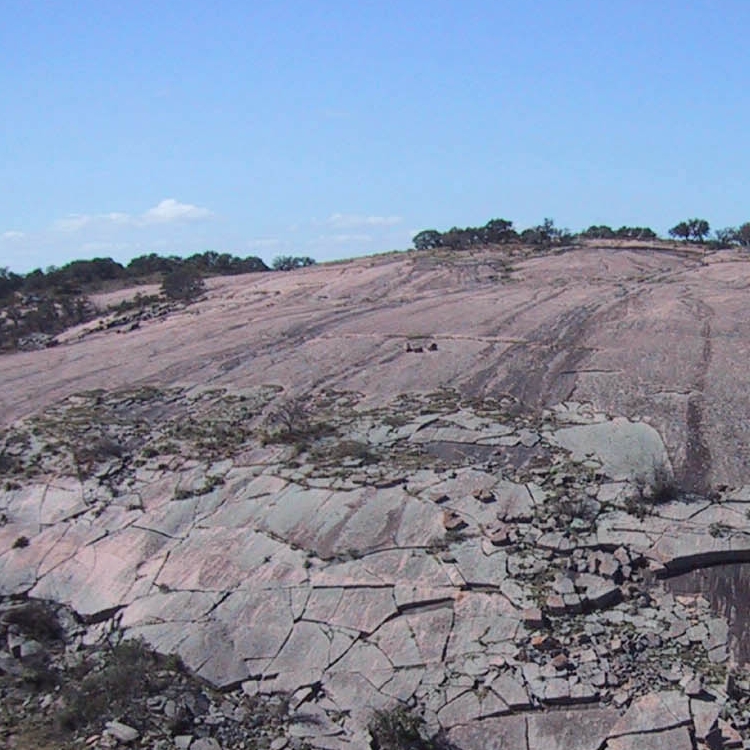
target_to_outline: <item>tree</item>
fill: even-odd
[[[215,251],[206,251],[202,253],[192,255],[183,262],[193,266],[202,273],[211,274],[229,275],[268,270],[268,268],[259,257],[249,256],[245,259],[226,253],[219,253]]]
[[[169,300],[175,300],[192,301],[205,291],[205,283],[197,270],[186,265],[167,272],[162,279],[161,291]]]
[[[710,230],[709,222],[704,219],[694,219],[689,219],[690,234],[697,242],[703,242],[704,238],[709,234]]]
[[[272,262],[272,269],[279,271],[288,271],[303,267],[314,266],[316,262],[313,258],[305,256],[300,257],[290,256],[276,256]]]
[[[466,243],[465,231],[457,227],[453,227],[446,232],[442,234],[441,244],[455,250],[462,248]]]
[[[504,243],[516,238],[517,234],[513,228],[513,222],[505,219],[491,219],[479,232],[482,241],[488,243]]]
[[[710,230],[709,222],[704,219],[693,218],[681,222],[669,230],[669,234],[674,237],[679,238],[686,242],[692,239],[698,242],[703,242],[704,238],[709,234]]]
[[[642,240],[647,239],[656,239],[657,235],[653,230],[647,227],[635,227],[621,226],[616,232],[617,238],[636,239]]]
[[[545,218],[542,224],[527,229],[522,232],[519,238],[524,242],[545,247],[552,245],[561,245],[572,242],[574,238],[568,230],[555,227],[554,222],[551,218]]]
[[[610,227],[606,225],[593,225],[581,233],[581,237],[589,239],[612,239],[616,237],[614,230]]]
[[[436,230],[431,229],[421,231],[413,237],[413,244],[416,250],[427,250],[439,247],[443,244],[442,239],[442,234]]]
[[[685,242],[689,241],[691,231],[688,222],[682,221],[670,229],[669,230],[669,235],[677,239],[681,239]]]
[[[738,234],[739,230],[733,227],[728,227],[726,228],[714,230],[715,244],[722,248],[726,248],[734,244],[739,241]]]
[[[22,287],[23,277],[10,271],[7,267],[3,268],[0,268],[0,299],[9,297]]]
[[[744,247],[750,246],[750,222],[746,222],[741,225],[736,231],[736,240]]]
[[[128,274],[132,277],[148,276],[157,273],[168,273],[173,270],[183,262],[178,256],[164,257],[152,252],[151,254],[139,256],[131,260],[127,267]]]

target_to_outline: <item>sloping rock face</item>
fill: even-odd
[[[734,630],[700,595],[672,594],[661,579],[706,565],[750,560],[750,487],[745,487],[743,377],[736,355],[746,325],[740,311],[742,257],[727,252],[704,257],[639,249],[588,249],[520,262],[511,273],[492,253],[443,258],[410,254],[288,274],[217,281],[207,300],[125,334],[77,331],[55,349],[2,358],[6,427],[0,448],[0,597],[52,600],[73,610],[85,631],[81,643],[140,638],[162,654],[178,654],[188,669],[240,705],[241,697],[284,696],[291,713],[275,747],[355,748],[377,746],[374,718],[401,705],[425,721],[421,731],[459,748],[735,747],[748,728],[750,687],[732,657]],[[204,726],[197,735],[149,737],[143,747],[220,743]],[[0,669],[24,657],[24,645],[10,630]]]
[[[750,452],[737,449],[750,441],[750,412],[746,395],[750,381],[745,359],[750,335],[747,307],[747,255],[735,250],[707,253],[663,245],[656,247],[582,247],[558,255],[508,260],[503,250],[448,254],[406,253],[314,267],[296,273],[258,274],[212,280],[208,298],[176,315],[144,321],[136,331],[75,329],[61,339],[74,345],[4,357],[0,361],[0,416],[6,422],[77,391],[147,384],[207,384],[229,387],[279,384],[290,394],[307,394],[322,387],[360,392],[372,403],[389,404],[394,394],[450,387],[478,397],[508,393],[535,407],[549,407],[567,400],[589,402],[610,415],[647,419],[663,437],[682,487],[699,492],[721,483],[738,485],[750,480]]]

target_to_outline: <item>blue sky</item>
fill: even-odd
[[[330,0],[116,2],[3,0],[0,39],[0,265],[22,272],[79,258],[109,256],[122,261],[147,252],[186,254],[210,249],[266,258],[291,253],[327,260],[407,247],[416,230],[480,224],[501,216],[524,228],[552,216],[558,225],[577,230],[597,223],[649,225],[661,233],[680,220],[698,214],[717,228],[750,220],[748,193],[750,158],[750,3],[745,0],[447,0],[385,2]]]

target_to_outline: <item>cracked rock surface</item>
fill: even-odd
[[[511,398],[468,402],[452,391],[402,397],[387,408],[369,409],[352,393],[328,393],[296,414],[309,437],[274,429],[280,397],[267,389],[238,396],[222,391],[148,390],[77,395],[37,418],[14,424],[4,443],[8,477],[0,499],[0,594],[7,600],[44,600],[67,606],[85,629],[82,643],[139,639],[162,655],[177,655],[190,673],[228,694],[254,699],[281,696],[317,720],[301,723],[292,711],[277,739],[323,748],[366,747],[373,714],[403,704],[425,720],[425,731],[463,748],[518,745],[527,748],[572,747],[716,746],[717,732],[743,733],[750,717],[731,658],[731,626],[699,595],[672,593],[662,579],[677,572],[750,557],[748,489],[727,489],[711,498],[664,490],[673,469],[658,433],[643,422],[608,417],[586,404],[568,402],[536,415]],[[9,633],[2,663],[23,659],[29,643]],[[523,439],[533,448],[521,461],[513,451]],[[644,471],[628,477],[616,468],[629,462]],[[489,443],[493,453],[476,459],[471,450]],[[97,433],[98,450],[86,451]]]

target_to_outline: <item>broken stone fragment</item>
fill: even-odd
[[[688,628],[685,634],[690,643],[699,643],[708,637],[708,631],[706,627],[703,623]]]
[[[576,577],[575,584],[576,588],[581,591],[583,598],[589,602],[593,607],[598,609],[607,607],[619,601],[621,594],[619,587],[610,579],[606,579],[597,575],[587,574],[581,574]]]
[[[552,615],[560,615],[566,613],[566,606],[562,596],[555,594],[551,594],[546,597],[545,604],[547,611]]]
[[[613,556],[605,554],[600,554],[598,567],[596,571],[602,576],[608,578],[615,578],[621,571],[621,563]]]
[[[621,708],[629,703],[631,697],[629,692],[625,690],[621,690],[613,694],[612,698],[612,702],[615,707]]]
[[[139,731],[117,720],[107,722],[105,726],[106,733],[113,737],[121,743],[128,744],[137,740],[140,736]]]
[[[570,693],[571,703],[575,704],[592,703],[600,699],[600,693],[592,684],[578,682],[571,685]]]
[[[451,531],[457,531],[466,528],[468,524],[464,520],[458,513],[451,511],[446,511],[443,516],[443,524],[446,530]]]
[[[570,682],[565,678],[557,677],[549,680],[544,683],[544,691],[541,697],[546,703],[555,704],[564,704],[570,702]]]
[[[490,527],[487,534],[490,541],[494,546],[505,546],[511,543],[511,534],[507,526],[501,525],[503,526]]]
[[[650,733],[642,733],[625,735],[608,740],[607,745],[607,750],[693,750],[694,746],[687,727],[681,726],[672,729]]]
[[[715,733],[718,737],[709,736],[709,744],[720,747],[724,749],[739,748],[743,748],[743,739],[739,732],[724,719],[719,718],[717,721],[717,727]]]
[[[688,725],[691,721],[689,699],[678,691],[664,691],[651,693],[638,697],[612,729],[612,736],[650,732],[669,729],[673,727]]]
[[[605,687],[607,684],[607,673],[600,671],[596,671],[590,678],[590,682],[594,687],[601,688]]]
[[[557,531],[552,531],[544,534],[540,537],[537,543],[541,549],[553,550],[562,553],[568,552],[572,549],[573,545],[571,541],[565,533]]]
[[[525,710],[531,706],[528,694],[521,682],[509,673],[503,672],[490,683],[493,691],[498,694],[511,710]]]
[[[522,619],[525,626],[529,629],[538,629],[544,626],[545,622],[545,619],[541,609],[537,607],[530,607],[523,610],[522,615]]]
[[[528,744],[522,743],[519,747],[530,750],[597,750],[604,746],[608,730],[618,714],[611,708],[600,709],[596,708],[583,711],[575,709],[546,712],[534,712],[527,717],[527,736]]]
[[[555,592],[560,595],[571,594],[575,593],[575,587],[573,581],[566,576],[557,576],[552,584],[552,587]]]
[[[19,649],[19,656],[22,660],[41,653],[45,650],[42,644],[35,640],[30,639],[28,640],[24,640]]]
[[[724,705],[718,701],[709,701],[692,699],[690,703],[694,729],[696,738],[700,740],[705,740],[716,729],[716,725]]]
[[[579,595],[574,593],[574,594],[563,594],[563,600],[565,607],[565,611],[570,614],[578,614],[583,611],[583,605],[584,603]]]
[[[495,502],[496,499],[494,493],[488,489],[482,488],[476,490],[472,493],[473,497],[482,503],[486,504],[490,503]]]
[[[218,741],[213,738],[201,738],[194,741],[190,746],[190,750],[222,750],[221,746]]]

